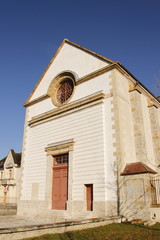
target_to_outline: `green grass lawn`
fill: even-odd
[[[36,237],[25,239],[28,240],[160,240],[160,224],[157,224],[150,227],[142,225],[139,225],[122,223],[120,224],[111,224],[104,226],[90,229],[82,230],[79,231],[67,232],[63,234],[49,234],[38,237]]]

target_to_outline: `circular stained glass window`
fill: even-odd
[[[68,78],[66,79],[61,82],[60,83],[59,87],[57,91],[56,98],[57,98],[57,102],[61,104],[65,103],[71,96],[73,92],[74,87],[73,82],[70,78]]]
[[[75,90],[75,84],[76,86],[75,80],[75,76],[72,72],[66,71],[61,73],[54,78],[50,84],[49,88],[47,93],[49,97],[50,95],[53,104],[58,107],[64,104],[67,104],[71,99]]]

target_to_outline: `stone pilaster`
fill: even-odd
[[[150,122],[151,128],[152,138],[154,150],[155,160],[155,165],[158,166],[160,165],[160,125],[158,117],[158,109],[153,105],[149,107]]]
[[[25,119],[24,129],[23,140],[22,149],[21,164],[20,177],[19,192],[18,191],[17,198],[18,200],[22,198],[23,183],[24,179],[24,159],[26,152],[27,139],[28,135],[28,120],[29,112],[29,108],[26,108],[26,112]]]
[[[141,94],[139,91],[135,90],[130,92],[130,96],[131,106],[132,116],[133,124],[134,136],[136,155],[137,161],[144,162],[146,162],[147,151],[146,150],[145,131],[144,126],[143,115],[141,98]]]

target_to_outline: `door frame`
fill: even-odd
[[[52,172],[53,170],[52,179],[52,209],[55,210],[67,210],[68,193],[68,174],[69,158],[69,153],[64,153],[62,154],[58,154],[60,155],[53,156],[53,163]],[[53,208],[53,200],[54,202],[53,197],[54,185],[54,175],[56,170],[60,170],[60,174],[62,169],[63,170],[65,169],[67,173],[66,192],[66,199],[65,208],[63,209],[59,209]],[[57,157],[62,157],[64,156],[66,157],[67,155],[67,163],[57,163],[56,160]],[[62,182],[61,183],[60,185],[61,185],[61,189],[60,189],[62,193],[62,189],[63,187]],[[60,177],[61,182],[62,181],[62,180]]]
[[[53,171],[52,169],[53,165],[53,156],[62,154],[67,153],[68,153],[68,177],[68,195],[67,206],[67,210],[63,210],[66,211],[72,212],[72,208],[73,192],[73,180],[73,162],[74,144],[75,144],[74,139],[70,139],[68,140],[67,140],[50,144],[45,148],[45,150],[47,154],[46,176],[45,191],[45,199],[49,209],[53,211],[64,211],[62,210],[56,210],[52,209],[52,189]]]

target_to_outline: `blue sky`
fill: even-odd
[[[160,0],[138,0],[122,1],[117,0],[113,1],[103,0],[83,0],[79,1],[73,0],[0,0],[0,87],[1,91],[0,96],[0,108],[1,112],[0,119],[0,159],[4,157],[8,154],[9,149],[13,148],[17,152],[21,152],[25,111],[23,105],[52,57],[64,38],[68,39],[87,48],[105,56],[113,60],[119,61],[148,88],[156,95],[154,84],[156,79],[160,79]]]

